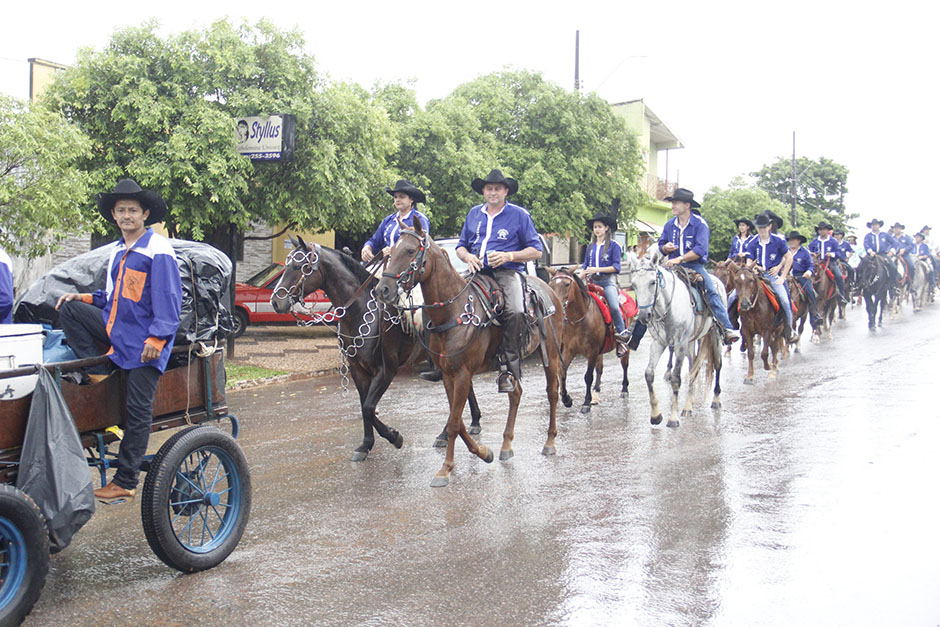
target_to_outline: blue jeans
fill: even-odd
[[[619,301],[619,290],[612,274],[604,274],[600,276],[594,275],[591,280],[592,283],[602,288],[610,310],[611,318],[616,334],[625,330],[625,324],[620,310]]]
[[[728,330],[733,330],[726,308],[714,286],[711,276],[705,268],[703,262],[699,261],[693,262],[683,262],[681,265],[700,274],[703,278],[705,288],[712,311],[716,319]]]
[[[776,281],[778,277],[770,274],[766,271],[762,274],[769,282],[771,288],[777,297],[779,305],[785,312],[788,325],[792,327],[792,309],[786,284],[778,285]],[[834,274],[840,272],[836,268]]]
[[[811,315],[811,322],[813,322],[817,315],[817,306],[815,290],[814,290],[811,279],[803,276],[796,277],[802,287],[806,297],[810,304],[809,310]]]

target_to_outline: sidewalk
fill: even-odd
[[[341,364],[341,359],[336,337],[335,327],[320,325],[308,327],[300,327],[293,325],[262,325],[248,327],[243,335],[235,340],[235,355],[231,362],[251,365],[298,374],[316,375],[338,372]]]

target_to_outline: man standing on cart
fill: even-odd
[[[61,324],[69,344],[79,359],[101,355],[100,345],[109,347],[110,367],[125,371],[126,385],[125,393],[127,412],[123,438],[120,445],[116,472],[111,482],[94,492],[96,498],[104,502],[127,501],[135,496],[141,463],[148,444],[151,426],[154,394],[159,377],[166,368],[179,322],[182,296],[180,275],[174,250],[167,239],[157,234],[148,226],[162,221],[166,213],[166,202],[155,192],[143,189],[132,179],[119,181],[113,193],[99,193],[97,197],[98,210],[105,219],[117,225],[123,237],[111,246],[106,289],[89,294],[66,293],[57,301]],[[96,375],[107,373],[107,366],[100,366]]]

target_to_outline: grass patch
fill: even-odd
[[[287,374],[287,371],[276,370],[244,364],[238,364],[226,363],[225,367],[227,378],[227,388],[231,387],[233,383],[246,380],[250,380],[271,377],[279,375]]]

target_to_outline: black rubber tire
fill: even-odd
[[[38,507],[30,497],[11,485],[0,484],[0,546],[1,562],[6,564],[0,573],[0,625],[19,625],[30,612],[41,594],[49,568],[49,539],[45,520]],[[7,579],[15,571],[18,584]]]
[[[168,566],[187,573],[209,569],[224,561],[240,541],[250,515],[251,493],[249,469],[244,455],[234,438],[215,427],[194,426],[177,433],[164,443],[152,461],[141,493],[141,515],[145,535],[155,555]],[[207,503],[214,491],[201,492],[197,486],[204,486],[206,477],[212,480],[222,477],[225,481],[221,495],[226,496],[226,503]],[[193,526],[209,528],[210,541],[207,546],[187,546],[181,538],[186,535],[185,527],[190,527],[188,541],[192,542]],[[198,471],[191,466],[195,456],[209,456],[210,470],[201,474],[202,481],[190,481]],[[220,524],[213,535],[210,527],[217,519]],[[187,524],[181,532],[175,527],[187,520]],[[213,472],[214,467],[222,468],[224,472]],[[203,500],[197,503],[193,496]],[[223,508],[220,515],[217,506]]]
[[[239,308],[235,308],[233,319],[235,327],[232,334],[232,338],[238,338],[243,334],[250,323],[247,312]]]

